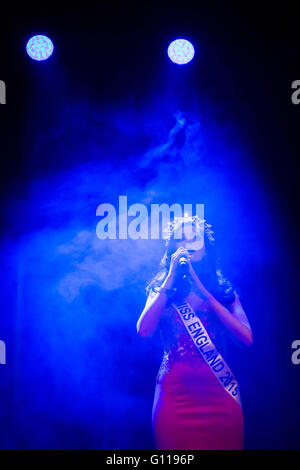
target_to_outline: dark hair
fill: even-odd
[[[205,250],[205,254],[200,262],[195,263],[194,268],[199,278],[210,293],[225,306],[231,305],[235,299],[234,288],[230,281],[224,277],[221,268],[219,259],[216,255],[215,246],[215,242],[211,225],[207,224],[205,220],[195,217],[177,217],[169,226],[167,230],[168,234],[165,246],[165,251],[160,263],[158,272],[148,284],[146,288],[147,295],[153,292],[157,292],[168,274],[172,255],[176,250],[176,242],[179,240],[174,238],[174,233],[177,229],[182,227],[184,223],[188,222],[192,223],[194,227],[202,226],[204,236]],[[183,300],[188,294],[191,288],[191,284],[187,276],[184,280],[180,279],[175,279],[173,293],[168,301],[179,300]]]

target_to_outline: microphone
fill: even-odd
[[[188,273],[189,269],[188,261],[187,260],[185,256],[182,256],[179,260],[179,266],[180,270],[183,275]]]

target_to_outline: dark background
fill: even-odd
[[[291,102],[291,83],[300,78],[298,20],[292,3],[263,7],[253,1],[235,5],[224,2],[110,2],[69,7],[59,6],[5,6],[2,13],[0,79],[6,82],[7,104],[0,107],[1,123],[2,272],[3,307],[1,314],[0,338],[5,340],[11,362],[1,367],[1,448],[97,448],[142,449],[151,448],[150,416],[153,385],[160,354],[159,346],[131,338],[138,311],[144,305],[143,288],[149,273],[142,270],[140,282],[133,277],[116,290],[120,303],[105,288],[99,298],[95,287],[84,293],[85,303],[95,310],[98,298],[117,310],[122,302],[126,311],[136,310],[129,322],[122,316],[121,325],[122,334],[113,364],[113,371],[104,370],[103,375],[94,372],[94,382],[112,377],[103,397],[95,384],[77,396],[73,379],[59,382],[64,389],[50,387],[51,393],[59,393],[57,401],[52,397],[50,409],[42,391],[38,396],[42,405],[33,411],[34,389],[44,389],[56,383],[55,369],[50,369],[35,380],[32,367],[38,367],[39,356],[36,344],[24,369],[22,360],[27,350],[23,343],[23,332],[33,335],[48,330],[30,329],[31,315],[20,312],[20,290],[26,290],[26,283],[20,283],[18,261],[21,238],[46,225],[38,208],[29,215],[22,212],[39,193],[30,191],[32,182],[50,179],[90,161],[95,165],[108,160],[117,172],[133,168],[132,187],[151,185],[154,169],[138,170],[127,156],[134,142],[134,156],[165,139],[174,122],[172,114],[177,108],[197,113],[201,107],[210,108],[219,128],[234,121],[238,134],[232,133],[231,142],[233,146],[235,135],[251,155],[251,163],[267,196],[269,215],[280,229],[280,235],[268,231],[269,224],[263,224],[261,213],[255,221],[255,207],[246,223],[265,240],[261,247],[271,246],[267,261],[261,263],[243,251],[242,242],[238,242],[237,254],[246,257],[236,264],[234,274],[240,266],[242,280],[236,275],[236,281],[241,287],[256,339],[252,352],[240,352],[248,371],[236,364],[241,376],[241,384],[248,393],[245,414],[247,429],[245,446],[249,449],[300,448],[299,429],[300,414],[298,400],[300,366],[291,364],[291,342],[300,338],[298,303],[299,268],[298,173],[300,107]],[[162,52],[174,37],[189,37],[196,45],[199,60],[179,71],[169,84],[172,65]],[[31,35],[43,33],[55,40],[55,52],[47,64],[35,63],[27,58],[24,48]],[[131,110],[130,122],[138,121],[140,112],[145,127],[136,132],[113,125],[118,109]],[[123,387],[131,397],[137,396],[136,405],[116,395],[117,406],[109,401],[109,393]],[[87,140],[104,148],[100,156],[75,151]],[[93,337],[85,342],[97,358],[107,358]],[[57,216],[51,212],[49,227],[59,227],[69,217],[63,212]],[[219,171],[229,172],[235,165],[234,159],[222,162],[217,159],[214,164]],[[78,412],[80,402],[68,408],[62,398],[69,394],[72,403],[85,399],[84,411]],[[97,107],[98,134],[94,125],[88,126],[92,106]],[[114,336],[114,329],[106,320],[104,330],[106,345]],[[29,290],[44,280],[29,279],[23,271]],[[152,128],[145,117],[147,109],[157,124]],[[101,200],[92,194],[93,210]],[[100,323],[94,324],[94,332],[104,331]],[[111,412],[114,406],[123,408],[122,414]],[[212,210],[212,218],[218,226],[218,215]],[[158,106],[163,95],[168,106]],[[128,371],[118,379],[118,369]],[[67,123],[65,127],[56,126],[58,121]],[[148,361],[154,349],[154,362]],[[92,395],[91,406],[86,405]],[[20,392],[25,383],[26,392]]]

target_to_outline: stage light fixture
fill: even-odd
[[[52,55],[54,48],[52,41],[46,36],[44,35],[36,35],[29,39],[27,43],[26,48],[28,55],[33,59],[39,61],[46,60]]]
[[[192,44],[192,43],[187,40],[183,39],[177,39],[173,41],[169,44],[168,51],[168,55],[171,61],[177,64],[181,65],[186,64],[192,60],[194,56],[195,52],[194,48]]]

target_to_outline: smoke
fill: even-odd
[[[27,165],[39,164],[44,170],[30,180],[23,198],[13,200],[6,210],[8,233],[12,233],[10,243],[19,246],[7,275],[18,285],[12,319],[16,324],[15,332],[17,375],[14,384],[14,419],[17,424],[11,447],[35,448],[151,448],[150,423],[151,404],[155,377],[161,354],[160,342],[142,341],[136,334],[136,323],[145,303],[145,285],[157,271],[164,248],[163,240],[99,239],[95,230],[100,218],[95,215],[99,204],[110,203],[118,210],[119,195],[128,196],[128,204],[143,203],[150,209],[152,203],[204,204],[205,218],[218,228],[221,251],[225,252],[225,260],[237,278],[248,270],[245,254],[253,255],[253,263],[261,262],[260,233],[269,222],[265,217],[266,204],[244,149],[231,143],[234,126],[221,130],[207,111],[201,117],[169,109],[172,119],[166,125],[160,113],[99,109],[83,103],[69,106],[55,128],[34,141],[32,154]],[[72,135],[72,146],[66,149],[65,140]],[[44,171],[50,161],[52,172]],[[250,223],[254,213],[258,224]],[[264,261],[271,255],[267,249]],[[64,166],[58,161],[64,157]]]

